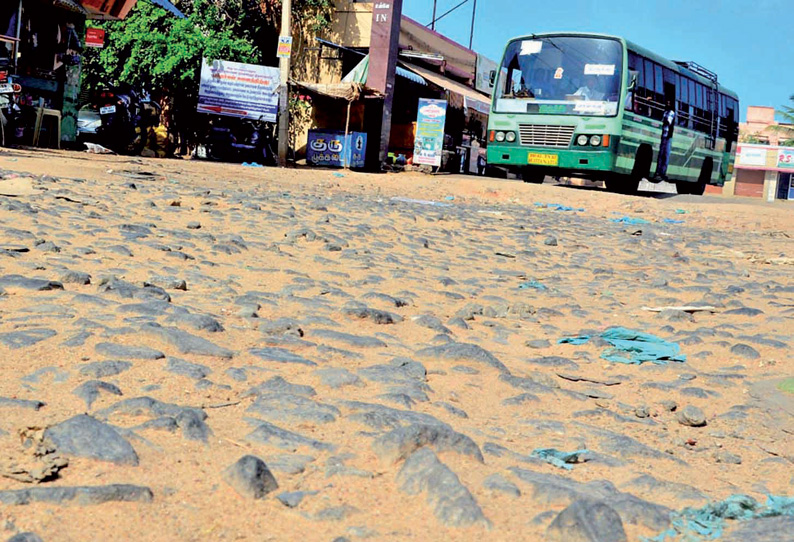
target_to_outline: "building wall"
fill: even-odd
[[[784,126],[789,126],[784,124],[782,125],[775,120],[776,111],[774,107],[754,106],[749,106],[747,110],[746,122],[740,124],[740,141],[759,140],[761,144],[776,145],[780,145],[784,140],[794,139],[794,127],[789,130],[776,129],[775,127]]]

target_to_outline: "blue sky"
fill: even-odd
[[[789,98],[794,92],[794,5],[790,0],[478,0],[474,44],[474,50],[498,61],[509,37],[535,32],[554,31],[588,31],[620,35],[672,60],[693,60],[717,73],[722,84],[739,94],[744,119],[747,105],[763,105],[777,107],[790,103]],[[468,4],[439,22],[436,30],[468,46],[472,11],[470,0]],[[429,23],[432,17],[432,0],[404,0],[404,14],[424,24]],[[438,0],[438,15],[458,4],[462,0]]]

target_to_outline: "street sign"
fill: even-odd
[[[103,48],[105,40],[105,30],[97,28],[87,28],[86,31],[85,46],[93,48]]]
[[[447,109],[447,102],[443,100],[420,99],[419,103],[413,163],[417,165],[428,165],[437,167],[441,165]]]
[[[278,107],[278,89],[280,82],[279,68],[216,60],[210,62],[203,58],[197,112],[253,119],[261,119],[267,122],[276,122]]]
[[[290,36],[283,36],[279,38],[279,42],[277,52],[277,58],[291,58],[293,38]]]

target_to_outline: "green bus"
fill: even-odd
[[[693,62],[672,62],[620,37],[597,34],[571,33],[543,33],[513,39],[507,45],[500,70],[490,73],[494,89],[488,128],[488,164],[505,167],[522,176],[526,182],[543,182],[545,176],[569,176],[604,181],[608,190],[629,194],[636,193],[641,179],[674,181],[679,193],[703,195],[707,184],[722,186],[732,175],[738,137],[739,107],[737,95],[719,84],[717,75]],[[667,165],[659,175],[658,161],[663,142],[663,121],[665,117],[672,126]],[[674,121],[668,111],[675,110]]]

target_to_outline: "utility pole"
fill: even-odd
[[[281,57],[279,60],[280,68],[280,86],[278,126],[278,161],[280,167],[285,167],[287,163],[287,159],[289,138],[289,119],[288,100],[290,68],[290,58]],[[291,10],[292,0],[282,0],[282,17],[280,37],[291,37]]]
[[[472,49],[473,45],[473,41],[475,28],[475,24],[477,4],[477,0],[473,0],[473,9],[472,14],[471,31],[470,38],[469,49]]]
[[[435,30],[436,17],[437,9],[437,0],[433,0],[433,12],[431,26],[431,30]]]

